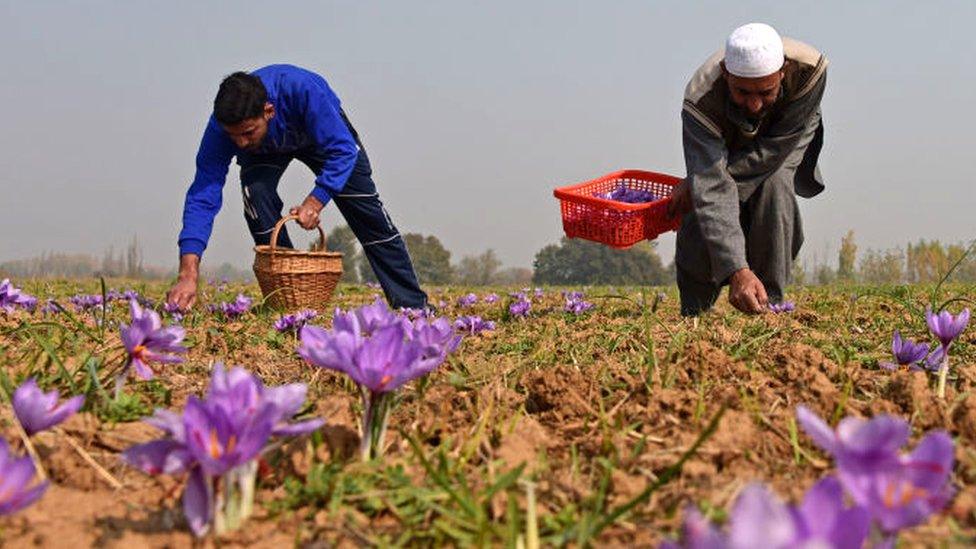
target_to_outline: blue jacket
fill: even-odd
[[[257,153],[289,153],[312,146],[323,150],[327,159],[321,173],[317,174],[311,194],[324,204],[330,200],[330,193],[338,192],[344,187],[357,159],[359,148],[340,112],[340,101],[322,77],[310,71],[291,65],[271,65],[252,72],[260,78],[267,89],[268,99],[275,107],[275,115],[269,122],[268,131]],[[211,114],[196,156],[196,175],[186,194],[183,216],[183,227],[179,237],[180,253],[202,255],[212,231],[213,221],[221,206],[223,188],[231,159],[240,152]]]

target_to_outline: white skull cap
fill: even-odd
[[[780,70],[784,62],[784,48],[782,39],[775,29],[767,24],[759,23],[750,23],[737,28],[731,33],[726,42],[724,63],[727,71],[733,75],[745,78],[756,78],[768,76]]]

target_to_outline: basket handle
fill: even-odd
[[[290,215],[281,218],[276,224],[272,233],[270,244],[270,250],[273,255],[276,250],[277,241],[280,231],[286,222],[299,219],[298,215]],[[326,237],[320,224],[316,226],[320,236],[321,247],[321,251],[326,251],[325,245]]]

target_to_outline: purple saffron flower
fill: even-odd
[[[903,339],[897,330],[893,333],[892,346],[892,352],[896,362],[880,362],[879,367],[889,370],[894,370],[901,366],[907,366],[914,369],[918,363],[925,359],[929,352],[929,346],[925,343],[915,343],[908,339]]]
[[[469,293],[465,295],[458,298],[457,302],[458,306],[464,308],[469,307],[474,305],[478,302],[478,298],[476,294],[472,293]]]
[[[101,309],[103,306],[103,296],[99,294],[78,294],[69,298],[69,302],[75,307],[76,311],[82,312],[92,309]]]
[[[216,363],[213,368],[211,382],[206,399],[208,403],[224,409],[226,413],[236,421],[248,421],[265,406],[269,404],[276,408],[272,418],[273,428],[271,436],[292,436],[305,434],[314,431],[324,425],[324,419],[318,418],[296,422],[291,422],[292,417],[301,410],[306,400],[307,392],[307,384],[296,383],[273,387],[265,387],[259,378],[240,367],[236,367],[227,372],[222,363]]]
[[[207,532],[211,523],[214,519],[214,489],[213,480],[206,475],[201,467],[195,467],[188,477],[182,498],[184,515],[191,530],[196,537],[203,537]]]
[[[210,476],[220,476],[227,472],[256,458],[271,436],[277,411],[274,405],[266,403],[251,414],[237,414],[229,412],[227,408],[219,404],[200,400],[194,396],[190,396],[185,407],[183,416],[186,441],[186,446],[195,462],[199,463],[204,473]]]
[[[150,309],[144,309],[135,301],[130,301],[131,325],[121,325],[121,338],[129,357],[121,376],[123,377],[130,366],[134,368],[137,375],[144,379],[152,379],[154,373],[148,364],[152,362],[165,363],[178,363],[184,360],[173,353],[184,353],[187,349],[179,344],[185,336],[184,328],[177,326],[163,328],[159,314]]]
[[[61,309],[54,299],[48,299],[45,304],[41,308],[42,314],[47,315],[53,315],[61,313]]]
[[[415,367],[420,360],[423,349],[418,345],[406,345],[407,332],[402,323],[395,323],[378,329],[368,337],[363,337],[352,330],[345,331],[335,328],[331,332],[314,326],[305,326],[301,332],[301,344],[298,351],[303,358],[314,365],[346,373],[358,384],[374,394],[392,391],[414,378],[428,373]]]
[[[594,308],[594,304],[584,300],[584,294],[581,292],[562,292],[565,300],[564,307],[564,311],[577,315],[581,314]]]
[[[239,293],[233,302],[225,302],[215,305],[209,307],[212,312],[220,314],[229,319],[240,317],[249,311],[253,302],[251,298]]]
[[[942,509],[955,493],[949,481],[954,461],[952,439],[943,431],[929,432],[910,454],[902,455],[898,452],[907,442],[910,427],[906,421],[886,415],[878,416],[870,420],[846,417],[838,426],[836,432],[831,431],[828,425],[809,410],[801,406],[797,411],[797,419],[816,444],[836,459],[840,482],[856,504],[863,506],[887,534],[894,534],[899,530],[922,523],[926,518]]]
[[[938,369],[938,396],[944,399],[949,367],[949,358],[948,351],[951,344],[962,332],[968,323],[970,316],[970,311],[967,307],[958,316],[954,317],[947,311],[942,311],[937,314],[932,313],[930,308],[926,310],[926,319],[929,329],[940,340],[942,362]]]
[[[36,298],[22,292],[22,290],[15,288],[9,279],[3,279],[0,283],[0,309],[7,313],[12,313],[15,307],[19,307],[31,311],[35,308],[37,302]]]
[[[18,458],[12,454],[5,440],[0,437],[0,515],[10,515],[36,502],[44,494],[50,483],[46,481],[29,486],[35,475],[35,465],[29,456]]]
[[[511,303],[509,307],[509,314],[514,317],[518,317],[522,318],[527,317],[531,309],[531,302],[523,297]]]
[[[945,348],[940,345],[936,345],[935,347],[925,360],[924,364],[927,369],[934,372],[938,372],[941,368],[945,359]]]
[[[950,345],[961,333],[966,327],[970,318],[970,311],[967,307],[958,315],[954,317],[949,312],[944,310],[937,314],[932,313],[931,309],[926,309],[926,320],[929,328],[933,334],[937,337],[944,348],[948,349]]]
[[[383,299],[377,298],[373,303],[356,308],[347,315],[355,315],[362,332],[367,336],[379,329],[385,326],[402,321],[403,317],[392,310],[389,307]],[[346,320],[346,313],[343,313],[337,309],[333,322],[342,322]]]
[[[542,299],[544,296],[544,289],[538,287],[534,289],[534,297],[537,299]]]
[[[290,314],[286,315],[283,315],[273,323],[273,328],[280,333],[296,330],[297,318],[295,314]]]
[[[361,451],[365,460],[382,452],[386,421],[392,401],[389,395],[404,384],[431,371],[441,364],[449,353],[455,350],[460,340],[447,320],[442,318],[429,322],[425,319],[410,320],[401,315],[388,315],[370,305],[348,312],[336,311],[331,331],[308,325],[301,329],[298,354],[311,364],[345,373],[359,385],[363,394],[364,412]],[[367,325],[376,326],[370,330],[363,329]]]
[[[180,322],[183,320],[185,311],[181,307],[175,303],[166,302],[163,306],[163,311],[168,314],[169,314],[171,319],[176,322]]]
[[[954,450],[952,438],[945,431],[934,431],[926,435],[911,453],[900,457],[896,467],[864,473],[839,470],[839,477],[854,501],[867,509],[884,532],[890,534],[921,524],[931,516],[944,508],[955,493],[949,479],[954,463]]]
[[[595,197],[619,202],[630,203],[640,203],[653,202],[659,198],[655,195],[648,191],[640,189],[634,189],[627,187],[624,183],[619,183],[617,187],[610,191],[603,193],[598,193],[594,195]]]
[[[861,548],[868,535],[870,526],[870,518],[865,510],[859,507],[845,508],[840,484],[833,477],[826,477],[811,488],[798,507],[787,506],[763,485],[755,483],[744,488],[735,501],[728,522],[728,534],[727,539],[693,508],[687,511],[680,544],[665,544],[669,547],[741,549],[759,547],[781,548],[804,547]]]
[[[12,406],[15,414],[27,434],[31,435],[58,425],[77,412],[84,403],[84,395],[74,396],[58,406],[59,395],[57,390],[53,390],[47,393],[42,392],[34,378],[29,378],[19,387],[15,391],[12,398]]]
[[[729,545],[720,532],[692,505],[685,510],[680,542],[665,541],[660,545],[660,549],[726,549]]]
[[[797,534],[794,544],[804,547],[826,547],[858,549],[862,547],[870,532],[871,518],[867,510],[862,506],[845,507],[843,489],[841,484],[835,477],[829,476],[820,480],[808,490],[799,506],[791,509]]]
[[[777,314],[793,312],[795,309],[795,303],[791,301],[785,301],[780,303],[770,303],[768,307],[770,311]]]
[[[424,320],[417,320],[410,324],[405,324],[407,339],[414,344],[421,346],[421,355],[419,369],[427,371],[431,371],[438,366],[452,353],[456,350],[460,343],[462,336],[456,334],[451,323],[446,319],[441,318],[428,322]]]
[[[495,323],[491,321],[485,321],[479,316],[464,316],[459,318],[455,321],[454,326],[455,330],[474,336],[486,331],[491,331],[495,330]]]
[[[483,302],[487,304],[493,304],[499,301],[500,297],[495,293],[490,293],[483,298]]]
[[[797,409],[797,420],[803,429],[820,448],[834,457],[839,469],[862,472],[870,472],[895,466],[899,462],[898,450],[908,442],[910,428],[904,420],[888,415],[879,415],[869,420],[853,417],[848,417],[841,420],[834,430],[814,412],[801,404]]]
[[[131,447],[124,452],[122,458],[124,462],[149,474],[176,474],[190,472],[183,495],[184,514],[192,531],[198,536],[204,535],[213,522],[220,533],[221,528],[234,528],[251,513],[258,456],[271,436],[302,434],[321,427],[322,419],[291,423],[291,418],[304,405],[307,389],[304,383],[265,388],[257,377],[240,368],[225,370],[222,364],[216,364],[207,396],[203,401],[191,395],[182,415],[161,409],[145,421],[164,432],[164,437]],[[223,497],[215,497],[218,489],[223,491]],[[230,505],[237,506],[237,511],[227,510]]]

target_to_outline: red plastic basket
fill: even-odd
[[[581,238],[602,243],[615,248],[627,248],[644,239],[652,240],[662,233],[678,229],[680,218],[668,219],[666,213],[673,187],[681,182],[681,178],[659,173],[636,170],[621,170],[584,183],[554,189],[554,196],[560,200],[563,228],[569,238]],[[649,192],[661,198],[652,202],[631,204],[600,198],[593,195],[609,193],[621,186]]]

